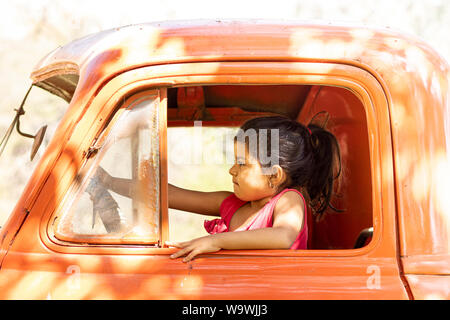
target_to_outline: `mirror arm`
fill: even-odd
[[[33,83],[29,88],[19,108],[20,109],[13,109],[17,112],[16,116],[17,116],[16,128],[18,133],[22,136],[35,139],[35,136],[33,135],[27,134],[22,132],[20,129],[20,116],[24,115],[25,113],[25,111],[23,107],[31,90],[33,86]]]
[[[25,137],[34,139],[35,137],[35,135],[28,134],[21,131],[20,128],[20,119],[18,118],[16,123],[16,127],[17,131],[20,135]],[[19,114],[19,117],[25,113],[24,111],[22,114]],[[20,111],[21,110],[17,111],[20,112]]]
[[[25,133],[20,130],[20,117],[26,113],[23,107],[32,88],[33,83],[28,90],[19,108],[20,109],[13,109],[16,111],[16,115],[12,123],[5,136],[2,140],[0,144],[0,155],[2,154],[8,140],[13,130],[14,126],[16,126],[16,130],[20,135],[25,137],[34,139],[33,143],[30,157],[30,161],[32,161],[44,138],[47,127],[47,125],[41,127],[35,135]]]

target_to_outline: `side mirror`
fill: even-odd
[[[34,136],[30,134],[25,133],[20,130],[20,117],[25,114],[23,107],[28,96],[33,86],[31,85],[26,94],[21,104],[19,109],[13,109],[16,111],[16,115],[13,120],[5,135],[2,139],[0,143],[0,155],[2,154],[8,141],[10,136],[13,131],[14,127],[16,127],[18,133],[22,136],[29,138],[33,138],[34,140],[32,147],[30,158],[30,161],[32,161],[39,148],[42,143],[48,125],[42,126]]]
[[[46,125],[42,127],[38,130],[38,131],[34,137],[34,140],[31,151],[30,160],[31,162],[34,158],[34,157],[43,141],[43,139],[45,135],[47,127],[47,125]]]
[[[41,127],[38,131],[34,136],[30,134],[25,133],[20,130],[20,116],[24,114],[24,112],[20,113],[20,108],[18,112],[18,117],[16,121],[16,127],[17,131],[20,135],[25,137],[34,139],[34,140],[31,151],[30,160],[31,161],[33,160],[36,153],[42,143],[47,127],[47,125]]]

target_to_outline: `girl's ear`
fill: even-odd
[[[284,170],[278,165],[274,165],[271,169],[272,169],[272,174],[273,175],[269,176],[269,185],[273,187],[274,188],[276,188],[281,185],[286,181],[287,177],[287,176]]]

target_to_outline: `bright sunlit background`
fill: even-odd
[[[29,73],[41,58],[54,49],[82,36],[114,27],[145,22],[173,20],[232,18],[254,18],[283,20],[287,19],[304,20],[323,20],[340,23],[352,23],[382,27],[388,27],[423,38],[450,62],[450,43],[447,38],[450,28],[450,0],[329,0],[325,1],[309,0],[284,0],[280,1],[254,0],[230,0],[224,1],[202,0],[131,0],[123,1],[101,0],[79,0],[75,1],[57,0],[1,0],[0,21],[0,90],[2,99],[0,105],[0,138],[4,135],[15,114],[14,109],[18,108],[30,84]],[[25,108],[26,114],[22,117],[21,126],[22,131],[33,134],[44,124],[49,124],[46,140],[33,162],[29,162],[29,154],[32,141],[14,133],[0,160],[0,227],[5,222],[21,193],[31,173],[65,108],[65,102],[60,99],[41,94],[40,89],[34,88]]]

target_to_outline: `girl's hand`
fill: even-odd
[[[102,168],[103,167],[98,166],[94,175],[94,178],[98,179],[103,186],[108,189],[111,187],[109,187],[110,185],[112,177]]]
[[[167,245],[182,249],[180,250],[170,256],[170,258],[174,259],[182,256],[187,255],[182,261],[187,262],[191,261],[194,257],[200,254],[205,253],[217,252],[222,248],[216,244],[214,240],[215,240],[213,236],[206,236],[203,237],[184,242],[166,242]]]

